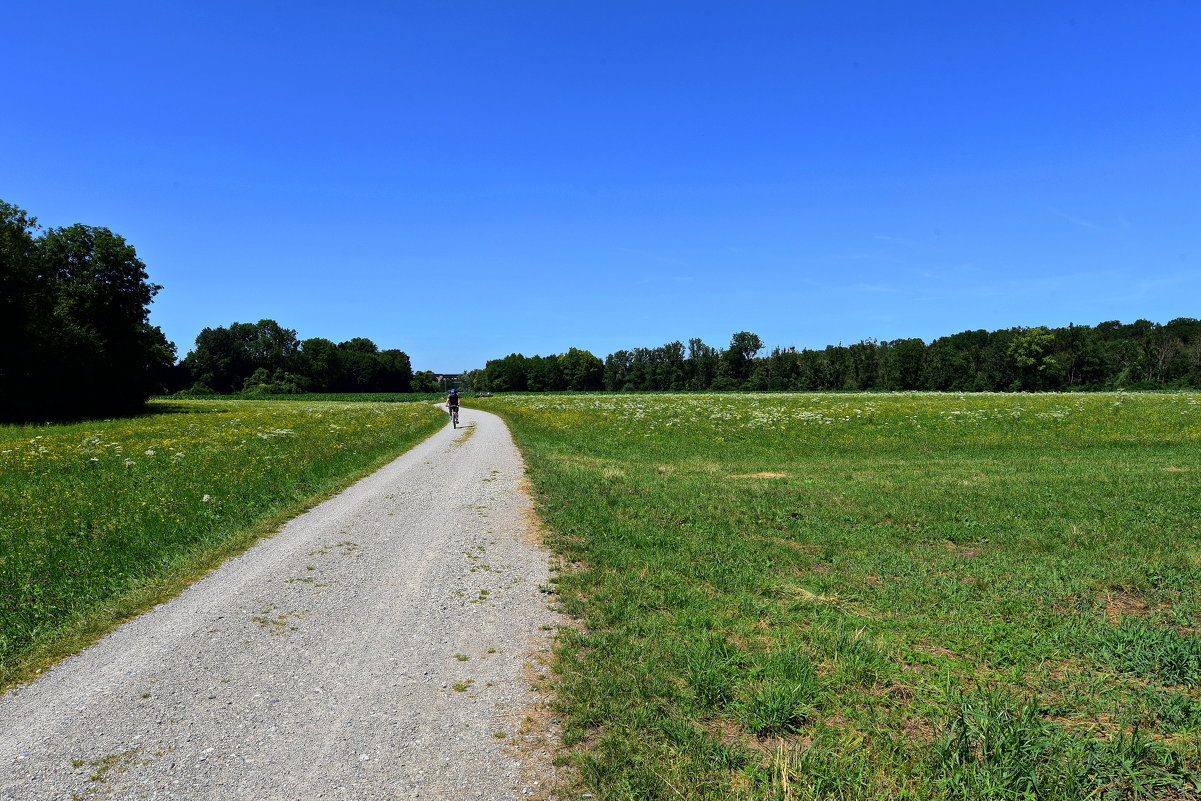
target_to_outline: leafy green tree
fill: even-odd
[[[339,359],[337,345],[329,339],[317,337],[303,340],[300,345],[299,360],[299,371],[308,378],[313,391],[324,393],[336,392],[341,381],[341,367]]]
[[[187,354],[183,361],[195,385],[199,385],[219,394],[225,394],[235,391],[254,370],[248,351],[233,330],[240,324],[235,323],[230,327],[205,328],[197,335],[194,349]]]
[[[627,381],[630,369],[633,363],[633,353],[627,350],[619,350],[605,357],[603,380],[605,390],[611,392],[625,390],[629,388]]]
[[[884,349],[883,378],[883,388],[895,390],[914,390],[922,386],[924,364],[926,353],[926,344],[920,339],[902,339],[887,343]]]
[[[817,389],[826,390],[839,390],[848,388],[848,378],[850,374],[850,356],[848,347],[840,345],[829,345],[822,351],[821,372],[817,377],[818,383]]]
[[[687,373],[685,363],[685,349],[683,343],[679,341],[673,341],[655,349],[654,356],[654,380],[655,388],[664,391],[679,391],[687,388]]]
[[[1008,345],[1008,352],[1015,367],[1016,380],[1011,389],[1030,391],[1045,389],[1048,383],[1047,373],[1056,367],[1057,363],[1051,351],[1055,336],[1045,327],[1040,327],[1022,329],[1017,332]]]
[[[572,347],[565,353],[558,357],[561,370],[566,382],[566,388],[575,391],[589,391],[600,390],[603,386],[604,370],[604,362],[590,352]]]
[[[271,372],[280,369],[295,366],[299,350],[299,344],[296,330],[282,328],[275,320],[264,319],[255,324],[235,324],[239,329],[240,335],[245,343],[250,363],[257,368],[262,367]]]
[[[5,349],[0,355],[0,413],[9,418],[37,416],[42,419],[124,413],[139,408],[151,394],[162,390],[164,377],[174,361],[174,347],[158,328],[150,325],[148,307],[160,287],[149,282],[146,269],[133,246],[107,228],[79,224],[49,230],[37,238],[31,237],[37,222],[15,206],[0,202],[0,285],[3,291]]]
[[[359,337],[337,344],[338,361],[340,368],[340,379],[337,391],[348,392],[367,392],[376,391],[382,372],[382,366],[377,356],[379,348],[371,339]]]
[[[378,359],[381,365],[379,391],[384,392],[411,392],[413,373],[409,356],[404,352],[398,349],[386,349],[378,352]]]
[[[37,229],[37,221],[23,210],[0,200],[0,414],[19,417],[25,405],[23,399],[35,390],[41,372],[39,365],[45,362],[53,337],[49,322],[52,304],[49,285],[41,280],[37,247],[33,234]]]
[[[534,392],[551,391],[560,391],[567,388],[567,383],[562,371],[558,357],[554,356],[543,357],[537,355],[526,359],[526,375],[527,389]]]
[[[485,371],[482,369],[476,369],[467,371],[460,376],[460,389],[463,392],[486,393],[491,393],[491,388],[488,383]]]
[[[419,371],[413,374],[412,383],[413,391],[419,393],[439,393],[441,388],[436,374],[431,371]]]
[[[882,348],[878,342],[872,339],[866,339],[847,347],[847,389],[868,390],[882,386],[881,373],[887,347]]]
[[[752,367],[752,360],[763,347],[761,339],[753,333],[744,331],[733,334],[729,348],[722,355],[722,362],[727,365],[729,378],[738,385],[749,377]]]
[[[261,368],[270,376],[277,370],[302,370],[303,366],[296,331],[284,328],[272,319],[264,319],[254,323],[232,323],[229,327],[204,328],[196,338],[195,346],[182,362],[194,381],[219,393],[239,392],[246,381]]]
[[[278,369],[273,373],[268,373],[267,368],[260,367],[245,381],[241,391],[248,394],[297,394],[307,391],[309,381],[304,377]]]
[[[513,353],[503,358],[486,362],[485,369],[487,380],[493,391],[501,392],[524,391],[528,389],[528,359],[520,353]]]
[[[706,390],[710,388],[715,377],[720,354],[717,349],[704,343],[700,338],[690,338],[688,346],[688,356],[685,367],[686,384],[688,389],[699,390]]]
[[[802,383],[804,357],[795,347],[785,348],[776,347],[765,361],[768,366],[767,384],[766,389],[774,391],[797,390],[810,388]]]

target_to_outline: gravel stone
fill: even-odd
[[[167,602],[123,625],[96,644],[0,698],[0,800],[49,799],[335,799],[339,801],[411,798],[464,799],[529,797],[548,777],[524,765],[509,745],[537,700],[523,673],[533,654],[547,649],[547,630],[562,623],[540,588],[548,585],[548,557],[534,542],[520,456],[500,418],[464,407],[458,431],[448,427],[379,471],[301,516]]]

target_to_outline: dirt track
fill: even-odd
[[[0,702],[0,799],[274,799],[517,798],[537,790],[538,775],[524,769],[510,746],[533,699],[522,673],[531,653],[546,646],[547,628],[559,622],[539,588],[548,583],[547,556],[532,543],[520,458],[500,418],[464,408],[460,430],[447,428],[373,475],[293,521],[276,534],[200,581],[176,599],[126,624],[83,653],[61,663],[36,682],[11,692]]]

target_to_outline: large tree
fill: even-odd
[[[9,415],[23,404],[23,400],[34,388],[34,376],[38,364],[44,361],[49,346],[51,297],[49,284],[41,279],[34,232],[38,221],[19,208],[0,200],[0,403]]]
[[[0,201],[0,295],[2,302],[4,350],[0,352],[0,414],[7,418],[59,418],[122,413],[138,409],[153,392],[161,391],[163,375],[174,361],[174,348],[158,328],[150,325],[148,307],[160,287],[149,282],[146,269],[133,246],[107,228],[79,224],[49,230],[35,239],[36,221],[15,207]]]

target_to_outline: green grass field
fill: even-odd
[[[61,425],[0,427],[0,687],[29,676],[38,667],[83,645],[124,618],[160,601],[283,521],[410,448],[444,424],[446,417],[428,402],[342,403],[304,401],[153,400],[150,414],[130,419]]]
[[[500,397],[470,402],[505,416],[526,457],[552,545],[564,566],[557,583],[560,602],[580,625],[562,635],[557,655],[559,707],[581,783],[601,799],[1112,799],[1200,797],[1195,774],[1201,758],[1201,394],[977,395],[888,395],[625,395]]]

